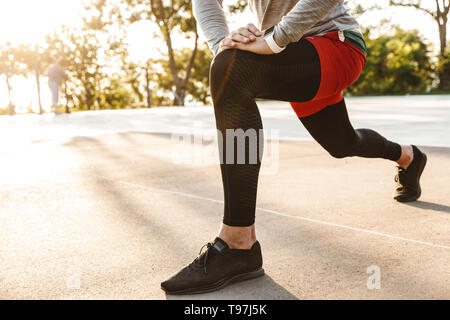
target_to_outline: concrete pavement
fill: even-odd
[[[222,214],[222,195],[219,167],[212,163],[174,163],[174,156],[181,146],[168,134],[114,129],[112,123],[106,132],[60,136],[49,135],[50,126],[69,126],[81,114],[55,119],[47,118],[48,123],[31,138],[25,134],[11,147],[3,139],[0,154],[0,298],[5,299],[176,299],[180,297],[166,296],[159,288],[160,282],[194,259],[203,244],[214,239]],[[215,293],[189,297],[201,299],[450,299],[450,200],[449,195],[450,149],[445,147],[424,147],[429,157],[429,164],[423,176],[423,196],[419,202],[401,205],[392,200],[394,164],[381,160],[352,159],[334,160],[315,143],[307,141],[283,141],[278,144],[279,162],[275,163],[275,171],[268,170],[261,178],[257,212],[258,235],[263,248],[266,276],[256,280],[234,285]],[[366,283],[376,270],[381,274],[381,289],[374,289]],[[411,123],[396,123],[400,131]],[[410,140],[420,139],[421,134],[410,135]],[[95,130],[95,113],[90,120]],[[274,140],[267,149],[278,146]],[[201,148],[210,148],[212,144],[205,143]]]

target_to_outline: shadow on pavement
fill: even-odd
[[[224,300],[247,299],[254,300],[258,299],[269,300],[298,300],[298,298],[286,289],[273,280],[268,274],[260,278],[231,285],[215,292],[193,295],[166,295],[166,300]]]
[[[174,243],[172,259],[178,255],[184,255],[185,246],[176,241],[170,241],[180,236],[180,231],[168,224],[163,215],[150,216],[146,210],[141,210],[135,199],[126,194],[122,194],[125,186],[120,183],[121,179],[150,188],[154,187],[175,190],[181,182],[183,186],[182,191],[188,194],[197,194],[200,190],[192,189],[189,183],[183,184],[187,180],[180,179],[181,176],[196,173],[189,176],[203,183],[202,192],[220,187],[212,182],[201,168],[191,168],[180,165],[175,166],[170,162],[170,158],[159,158],[145,151],[153,149],[159,152],[159,145],[168,147],[170,136],[163,134],[131,133],[123,133],[94,138],[78,137],[71,140],[64,145],[75,150],[85,158],[85,164],[80,174],[85,174],[89,182],[93,182],[103,191],[102,195],[124,215],[119,216],[122,222],[130,222],[136,226],[143,226],[148,229],[148,236],[144,239],[149,242],[159,242],[160,247],[168,242]],[[274,235],[284,234],[282,241],[274,241],[273,246],[279,245],[283,242],[291,244],[284,254],[293,253],[300,247],[308,248],[308,259],[298,260],[298,264],[302,263],[305,270],[319,269],[323,272],[330,272],[326,266],[336,265],[331,274],[336,278],[351,281],[365,280],[364,273],[355,275],[355,267],[360,263],[367,265],[368,261],[390,261],[384,266],[390,270],[392,265],[401,266],[405,264],[402,259],[396,256],[392,250],[385,253],[373,249],[370,243],[348,242],[343,239],[329,239],[330,231],[305,224],[297,226],[303,237],[298,237],[296,233],[286,233],[285,225],[281,223],[272,223],[277,217],[270,216],[265,218],[270,227],[265,230]],[[229,286],[220,291],[201,295],[181,296],[165,296],[169,300],[200,299],[295,299],[298,298],[267,275],[262,278]],[[408,292],[419,292],[419,288],[425,285],[439,289],[440,282],[413,281],[408,273],[398,274],[397,280],[409,285],[391,287],[390,291],[398,296]],[[406,205],[418,208],[450,213],[450,206],[420,201]],[[172,197],[171,201],[178,203],[182,207],[198,207],[189,198]],[[196,210],[196,214],[209,223],[219,215],[211,215],[206,211]],[[145,143],[136,138],[142,135],[148,137],[150,141]],[[152,137],[162,138],[161,141],[151,141]],[[91,170],[89,165],[95,165],[95,169]]]
[[[415,201],[417,202],[405,203],[405,205],[406,205],[421,209],[430,210],[446,213],[450,213],[450,206],[444,205],[439,204],[425,201]]]

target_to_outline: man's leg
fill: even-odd
[[[59,114],[58,110],[59,96],[59,87],[57,83],[53,82],[49,82],[49,86],[51,91],[52,97],[52,107],[54,110],[55,114]]]
[[[367,129],[361,129],[355,130],[350,122],[345,104],[345,100],[343,100],[335,105],[329,106],[315,114],[300,119],[305,127],[316,141],[335,158],[342,158],[356,156],[368,158],[382,158],[396,161],[400,159],[402,154],[402,149],[400,145],[389,141],[373,130]]]
[[[244,249],[249,249],[256,241],[254,222],[258,180],[262,151],[263,137],[259,133],[263,128],[261,118],[255,101],[255,97],[269,98],[287,101],[308,101],[314,97],[320,85],[320,62],[315,48],[305,39],[292,45],[282,54],[271,56],[261,56],[237,50],[225,51],[215,59],[211,69],[211,91],[214,104],[217,127],[219,132],[223,138],[223,146],[220,151],[223,161],[221,165],[225,203],[223,224],[219,236],[233,248]],[[239,152],[237,145],[228,139],[230,130],[233,131],[241,129],[249,136],[256,136],[256,149],[249,146],[250,141],[246,141],[245,156],[246,162],[242,164],[236,162],[236,156]],[[230,151],[234,152],[234,157],[230,163],[228,155]],[[252,157],[257,159],[257,163],[248,163]],[[256,152],[257,156],[250,154]]]
[[[166,281],[162,283],[162,289],[171,294],[195,293],[216,290],[229,283],[253,278],[263,275],[261,249],[256,237],[254,225],[258,179],[261,163],[263,137],[259,134],[262,129],[262,121],[255,101],[256,97],[269,98],[287,101],[309,101],[315,96],[320,85],[320,64],[318,55],[314,47],[307,40],[302,40],[298,43],[289,45],[287,49],[280,54],[268,56],[258,55],[248,52],[231,49],[221,53],[214,59],[211,69],[211,89],[218,132],[223,143],[220,148],[222,162],[221,167],[224,192],[224,217],[220,235],[213,243],[208,245],[206,252],[201,255],[191,264]],[[239,141],[244,141],[243,151],[239,147]]]
[[[419,180],[426,163],[426,157],[416,146],[404,145],[402,146],[388,140],[373,130],[369,129],[354,129],[350,122],[344,100],[335,105],[329,106],[315,114],[300,119],[305,127],[316,141],[334,157],[339,158],[351,157],[355,156],[369,158],[381,158],[396,161],[399,167],[396,179],[399,185],[394,195],[395,200],[404,202],[417,200],[421,193]]]
[[[59,107],[59,87],[56,83],[55,85],[54,92],[54,99],[53,104],[54,102],[54,108],[55,114],[59,115],[58,105]]]

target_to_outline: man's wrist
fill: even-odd
[[[280,47],[278,44],[275,40],[274,36],[274,32],[273,31],[271,32],[265,36],[264,35],[264,39],[269,47],[272,51],[272,52],[276,54],[282,52],[287,47]]]

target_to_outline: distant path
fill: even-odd
[[[75,136],[95,136],[101,134],[133,131],[138,132],[166,133],[181,132],[195,133],[204,132],[214,133],[215,125],[212,107],[189,107],[187,108],[163,108],[132,110],[111,110],[76,113],[69,115],[64,115],[57,118],[50,114],[40,117],[36,115],[0,116],[0,134],[3,143],[13,142],[16,146],[18,141],[27,142],[60,139],[65,139]],[[388,138],[403,143],[414,143],[420,145],[450,147],[450,95],[430,96],[370,97],[347,98],[350,116],[355,127],[366,127],[378,130]],[[310,136],[300,124],[287,103],[274,101],[259,102],[264,123],[265,129],[279,129],[280,138],[284,140],[311,140]],[[10,140],[9,137],[14,137],[14,141]]]

